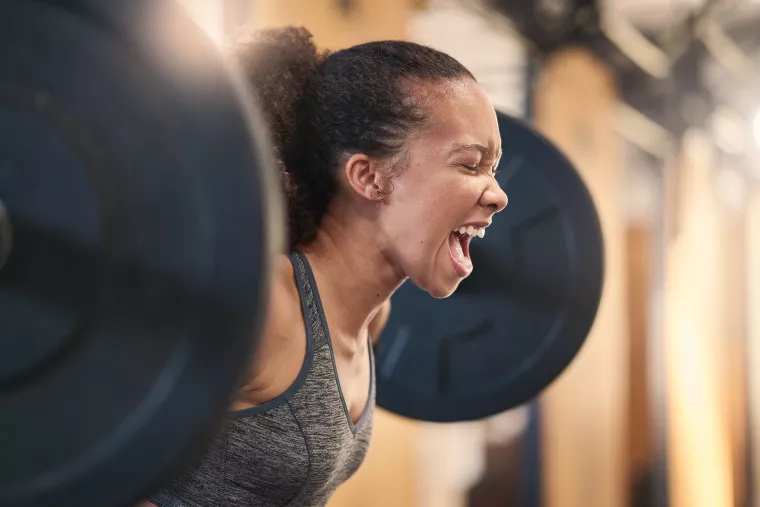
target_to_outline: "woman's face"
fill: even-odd
[[[480,241],[479,235],[484,235],[495,214],[507,205],[507,197],[495,179],[495,172],[501,153],[501,142],[494,108],[478,84],[472,80],[466,79],[435,86],[435,92],[430,101],[426,127],[407,142],[405,170],[391,181],[391,190],[385,198],[380,218],[380,228],[389,241],[391,258],[400,270],[421,288],[438,298],[450,296],[461,281],[471,273],[473,266],[469,253],[470,241]]]

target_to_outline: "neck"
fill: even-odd
[[[366,339],[367,327],[382,305],[405,280],[403,274],[394,268],[385,250],[378,242],[369,223],[365,224],[360,220],[348,221],[339,219],[340,215],[346,216],[346,209],[341,213],[329,213],[325,216],[315,241],[299,249],[308,256],[329,322],[332,339],[353,348],[359,343],[348,344],[344,342]]]

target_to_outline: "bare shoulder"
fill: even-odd
[[[296,287],[293,267],[289,259],[286,255],[281,254],[277,256],[274,266],[274,271],[271,282],[270,297],[268,304],[267,320],[265,327],[265,335],[270,334],[278,330],[285,324],[293,321],[293,310],[300,309],[299,295]]]
[[[298,341],[296,335],[299,328],[303,329],[299,295],[295,282],[293,266],[286,255],[279,255],[275,264],[272,280],[266,322],[260,344],[258,357],[264,360],[273,359],[287,352],[291,345],[291,342]]]
[[[306,337],[298,291],[295,284],[293,266],[286,255],[279,255],[275,263],[268,304],[266,323],[259,341],[256,352],[252,359],[249,376],[246,384],[241,391],[235,408],[240,409],[245,405],[249,406],[256,405],[277,397],[287,389],[297,377],[303,363],[306,349]]]

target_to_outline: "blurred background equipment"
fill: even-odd
[[[729,507],[757,505],[760,384],[755,374],[760,356],[760,301],[760,204],[758,150],[760,3],[752,0],[181,0],[198,24],[219,44],[242,27],[301,24],[312,30],[319,45],[335,49],[374,39],[407,38],[447,51],[470,68],[500,111],[524,118],[561,149],[577,169],[592,195],[604,235],[605,283],[594,326],[575,361],[536,399],[485,420],[451,424],[420,423],[378,410],[371,453],[359,473],[338,491],[329,506],[426,506],[617,507],[622,506]],[[190,51],[169,60],[186,72],[201,70],[204,51]],[[0,16],[2,40],[21,34],[13,16]],[[140,26],[165,27],[160,17],[149,17]],[[15,130],[3,131],[5,150]],[[46,8],[60,2],[29,2]],[[0,44],[0,51],[13,51],[11,44]],[[2,428],[13,421],[2,414]],[[199,427],[190,425],[186,438]]]

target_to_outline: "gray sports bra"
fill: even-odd
[[[352,421],[339,384],[332,346],[322,306],[312,272],[305,256],[297,251],[289,255],[294,268],[306,328],[307,342],[305,361],[297,378],[290,388],[276,399],[254,407],[233,413],[201,462],[158,493],[148,499],[159,507],[225,507],[324,506],[338,487],[356,472],[364,459],[369,445],[375,400],[375,381],[374,360],[371,343],[369,349],[371,376],[368,404],[355,426]]]

